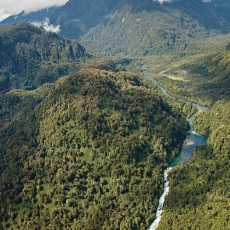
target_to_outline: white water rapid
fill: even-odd
[[[189,142],[185,141],[180,152],[173,160],[169,166],[164,172],[164,190],[159,200],[159,203],[156,214],[156,218],[153,223],[152,223],[148,229],[149,230],[153,230],[157,229],[158,226],[162,217],[164,203],[169,192],[169,187],[168,172],[173,169],[173,167],[179,164],[184,164],[189,162],[192,157],[192,153],[195,148],[195,147],[200,146],[206,143],[206,139],[203,135],[199,134],[194,131],[193,120],[195,116],[203,111],[211,109],[209,107],[200,105],[200,104],[190,101],[181,99],[173,96],[169,94],[166,90],[166,89],[159,85],[157,81],[145,73],[143,64],[141,67],[143,70],[142,72],[144,76],[155,84],[166,96],[184,103],[190,103],[195,106],[199,111],[194,115],[186,120],[188,121],[190,127],[188,131],[190,134],[185,138],[192,144],[186,144]]]
[[[168,172],[174,167],[169,167],[165,170],[164,171],[164,190],[159,200],[159,203],[156,214],[156,218],[149,228],[148,230],[155,230],[157,228],[162,216],[163,210],[163,205],[167,196],[168,196],[169,191],[169,187]]]

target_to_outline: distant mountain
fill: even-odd
[[[147,55],[159,55],[171,53],[176,53],[183,56],[189,53],[195,52],[200,49],[198,42],[207,38],[230,32],[230,24],[229,15],[230,11],[229,7],[222,13],[222,6],[216,8],[212,3],[205,3],[200,0],[189,0],[174,1],[171,3],[166,3],[162,4],[148,0],[140,0],[136,1],[132,0],[122,0],[116,7],[104,20],[86,34],[80,38],[81,43],[87,48],[88,52],[95,54],[99,53],[105,55],[113,55],[117,54],[146,56]],[[230,7],[230,3],[225,4]]]
[[[83,65],[98,68],[86,68],[71,74],[88,55],[83,47],[75,40],[69,40],[25,22],[0,27],[0,229],[135,229],[146,230],[156,217],[155,213],[164,184],[163,171],[179,151],[189,128],[184,114],[191,114],[192,105],[169,99],[165,99],[162,93],[141,80],[142,75],[117,70],[129,64],[133,57],[115,57],[112,61],[108,56],[101,59],[93,58]],[[164,206],[164,213],[158,229],[195,229],[225,230],[229,225],[229,202],[230,172],[229,161],[230,137],[229,133],[230,107],[229,98],[230,44],[224,51],[197,59],[198,55],[165,68],[164,75],[170,74],[171,78],[161,75],[156,76],[172,94],[187,98],[192,101],[201,100],[211,105],[211,110],[199,114],[194,120],[195,130],[207,136],[207,144],[196,149],[190,163],[176,167],[170,174],[170,192]],[[56,7],[26,15],[22,13],[11,20],[33,16],[32,21],[40,14],[39,21],[47,17],[54,26],[61,25],[61,32],[80,39],[87,47],[89,52],[101,55],[111,55],[120,54],[140,56],[168,54],[178,53],[182,56],[201,48],[196,43],[211,37],[229,32],[229,0],[214,0],[206,3],[200,0],[180,0],[162,4],[153,0],[81,1],[69,1],[64,7]]]
[[[26,21],[30,22],[39,21],[49,18],[49,22],[55,26],[60,25],[60,35],[70,38],[79,39],[89,53],[100,55],[113,55],[117,54],[146,56],[147,55],[158,55],[170,53],[178,53],[182,56],[190,52],[194,52],[199,49],[198,41],[221,34],[230,32],[230,2],[227,0],[214,0],[210,2],[206,2],[201,0],[177,0],[161,4],[157,1],[147,0],[102,0],[98,1],[92,0],[87,0],[83,1],[77,0],[70,0],[64,6],[51,8],[27,14],[23,12],[16,16],[12,16],[4,20],[1,24],[9,24],[18,21]]]
[[[0,26],[0,90],[6,90],[10,87],[19,88],[24,88],[28,89],[35,88],[47,82],[53,82],[59,78],[60,76],[67,75],[71,69],[76,69],[76,65],[82,57],[86,57],[87,54],[84,48],[75,40],[70,40],[62,38],[55,33],[45,31],[44,29],[38,28],[28,23],[20,23],[9,26]]]
[[[106,15],[110,13],[113,8],[119,0],[83,0],[85,1],[79,0],[69,0],[64,6],[56,7],[52,7],[34,12],[26,14],[25,12],[21,12],[19,15],[11,16],[0,23],[0,25],[7,24],[11,24],[17,22],[25,21],[29,22],[33,22],[37,21],[40,22],[45,20],[45,18],[49,18],[50,23],[56,26],[59,25],[61,30],[60,35],[70,38],[78,39],[79,37],[88,32],[89,29],[95,27]]]

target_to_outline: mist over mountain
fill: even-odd
[[[230,122],[230,90],[230,44],[224,49],[230,30],[230,0],[115,0],[71,0],[63,6],[50,8],[27,14],[23,12],[1,22],[0,33],[0,229],[20,229],[24,230],[39,229],[96,229],[146,230],[156,217],[155,212],[164,187],[163,172],[180,150],[189,126],[185,118],[198,111],[190,104],[168,98],[154,85],[144,77],[140,70],[140,64],[144,63],[146,73],[155,78],[172,96],[209,105],[211,110],[198,113],[193,122],[195,130],[207,137],[207,143],[195,149],[191,160],[188,164],[176,166],[169,174],[170,191],[165,202],[162,219],[158,228],[164,230],[192,229],[213,230],[226,230],[230,225],[230,180]],[[202,53],[202,46],[206,46],[208,50]],[[77,38],[79,42],[64,37]],[[221,34],[224,42],[219,40]],[[165,55],[170,61],[166,62]]]
[[[16,16],[12,16],[4,20],[0,24],[8,24],[21,21],[36,22],[41,24],[48,19],[51,26],[60,28],[60,35],[65,37],[79,39],[89,53],[104,55],[113,55],[117,54],[130,55],[153,55],[164,54],[170,52],[185,53],[198,49],[196,42],[211,37],[221,34],[227,34],[230,30],[230,1],[222,0],[205,1],[199,0],[156,1],[150,0],[118,0],[114,1],[102,0],[98,1],[88,0],[84,1],[76,0],[70,0],[64,6],[58,7],[54,7],[27,14],[23,12]]]
[[[118,1],[119,0],[100,0],[96,1],[88,0],[83,1],[79,0],[69,0],[64,6],[56,7],[52,7],[27,14],[27,13],[23,12],[18,15],[9,17],[1,22],[0,25],[23,21],[32,22],[43,22],[47,18],[49,19],[50,23],[56,26],[60,25],[61,30],[60,35],[70,38],[77,39],[84,34],[91,28],[97,25],[103,18],[105,16],[110,13],[111,10]]]

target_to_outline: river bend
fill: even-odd
[[[173,160],[170,164],[166,170],[164,170],[164,190],[159,200],[159,204],[158,205],[156,214],[156,218],[149,228],[149,230],[155,230],[158,226],[160,222],[162,216],[163,210],[163,206],[166,198],[169,192],[169,187],[168,172],[173,169],[173,167],[180,164],[184,164],[188,163],[191,159],[193,150],[198,146],[204,145],[206,142],[206,137],[202,135],[197,133],[194,131],[193,120],[196,115],[200,112],[205,111],[211,109],[207,106],[203,106],[198,103],[186,100],[181,99],[173,96],[169,94],[165,88],[158,84],[157,80],[154,79],[145,73],[144,68],[145,67],[141,66],[142,70],[144,76],[156,85],[162,92],[162,93],[171,98],[179,101],[185,103],[190,103],[195,106],[198,110],[198,112],[189,118],[185,119],[189,122],[189,131],[188,129],[189,134],[187,135],[185,140],[179,153]]]

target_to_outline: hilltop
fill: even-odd
[[[0,27],[0,229],[147,229],[155,217],[158,201],[163,189],[163,171],[179,151],[187,133],[188,125],[184,117],[194,112],[193,106],[166,97],[140,74],[140,64],[144,64],[147,73],[157,79],[160,85],[164,86],[171,95],[210,106],[210,110],[199,114],[194,120],[195,130],[207,136],[207,144],[196,149],[189,164],[177,166],[169,173],[170,192],[165,203],[163,216],[158,229],[193,229],[225,230],[229,226],[230,148],[229,124],[230,116],[229,90],[230,62],[230,45],[222,49],[228,38],[230,15],[230,5],[228,0],[213,0],[209,3],[198,0],[185,1],[181,0],[161,4],[152,0],[83,1],[71,0],[65,6],[27,14],[21,13],[17,20],[25,19],[34,21],[38,15],[40,20],[47,16],[53,25],[60,25],[62,35],[77,37],[86,46],[87,50],[75,40],[70,40],[27,23],[21,23]],[[89,59],[88,52],[104,58],[99,59],[95,56]],[[4,22],[14,21],[14,16]],[[137,72],[131,74],[127,69]],[[80,10],[85,8],[85,14]]]
[[[19,23],[9,26],[0,26],[0,90],[9,90],[11,87],[16,88],[33,89],[45,83],[53,82],[61,76],[67,75],[70,72],[77,69],[77,64],[80,62],[81,58],[86,58],[88,55],[83,47],[75,40],[71,40],[60,37],[56,33],[48,32],[41,28],[37,28],[29,23]]]
[[[1,132],[0,158],[1,170],[1,224],[2,228],[36,229],[54,227],[62,230],[66,225],[78,229],[146,229],[154,218],[159,196],[162,189],[163,180],[162,175],[164,169],[177,152],[186,133],[187,125],[180,111],[162,100],[158,93],[145,85],[138,76],[127,72],[116,72],[94,69],[84,69],[64,79],[55,90],[46,97],[32,110],[28,110],[27,113],[12,120],[10,126]]]

